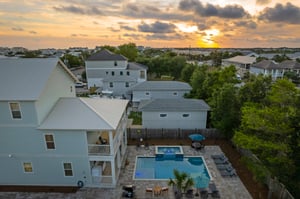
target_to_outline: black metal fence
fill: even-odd
[[[164,129],[166,128],[158,129],[137,128],[127,128],[127,134],[129,139],[137,139],[141,138],[146,139],[162,139],[166,138],[179,139],[186,139],[190,134],[199,133],[206,137],[205,138],[209,139],[212,138],[216,139],[218,138],[222,138],[222,134],[217,131],[217,129]]]

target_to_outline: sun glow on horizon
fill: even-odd
[[[219,46],[220,45],[216,42],[215,42],[214,38],[218,36],[220,32],[218,29],[210,29],[208,30],[202,31],[206,34],[200,38],[197,43],[198,45],[199,46],[205,48],[218,48]]]

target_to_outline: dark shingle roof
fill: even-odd
[[[106,49],[104,49],[96,53],[91,55],[87,60],[88,61],[108,61],[106,60],[118,61],[122,60],[123,61],[127,60],[127,58],[121,55],[117,54],[115,54]]]
[[[137,63],[133,62],[129,62],[128,65],[128,69],[131,70],[137,70],[144,69],[148,69],[148,67],[144,65]]]
[[[197,99],[189,99],[181,98],[179,99],[158,99],[142,101],[139,106],[139,110],[142,111],[191,111],[199,111],[204,110],[208,111],[210,108],[208,104],[205,101]]]
[[[286,69],[300,69],[300,63],[296,62],[298,61],[290,60],[286,60],[282,62],[279,64],[280,69],[281,68]]]
[[[276,69],[278,68],[278,64],[274,63],[274,61],[270,60],[263,60],[255,64],[253,64],[253,67],[257,68],[268,69]]]

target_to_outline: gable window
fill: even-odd
[[[55,147],[54,136],[51,134],[45,134],[45,137],[44,135],[47,149],[55,149]]]
[[[115,62],[114,60],[114,66],[117,66],[118,65],[116,60]]]
[[[23,168],[25,173],[32,173],[33,171],[32,163],[30,162],[23,162]]]
[[[128,70],[127,72],[127,76],[130,76],[130,72]]]
[[[182,117],[189,117],[191,115],[189,114],[182,114]]]
[[[72,164],[70,163],[63,163],[64,173],[65,176],[73,176]]]
[[[125,87],[129,87],[129,82],[126,82],[125,85]]]
[[[160,117],[167,117],[167,114],[160,114]]]
[[[112,71],[111,74],[113,77],[115,75],[114,71]]]
[[[140,77],[141,79],[145,79],[145,71],[140,71]]]
[[[120,71],[120,75],[122,76],[123,75],[123,71]]]
[[[113,82],[110,82],[109,84],[109,88],[110,86],[112,89],[113,85]]]
[[[15,119],[21,119],[21,115],[20,104],[17,102],[10,102],[9,104],[11,112],[12,118]]]

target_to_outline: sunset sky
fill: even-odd
[[[41,0],[0,0],[0,47],[12,47],[21,46],[29,49],[52,48],[86,47],[93,48],[97,46],[108,45],[115,46],[131,42],[140,45],[154,47],[206,47],[235,48],[262,47],[300,47],[300,0],[189,0]]]

